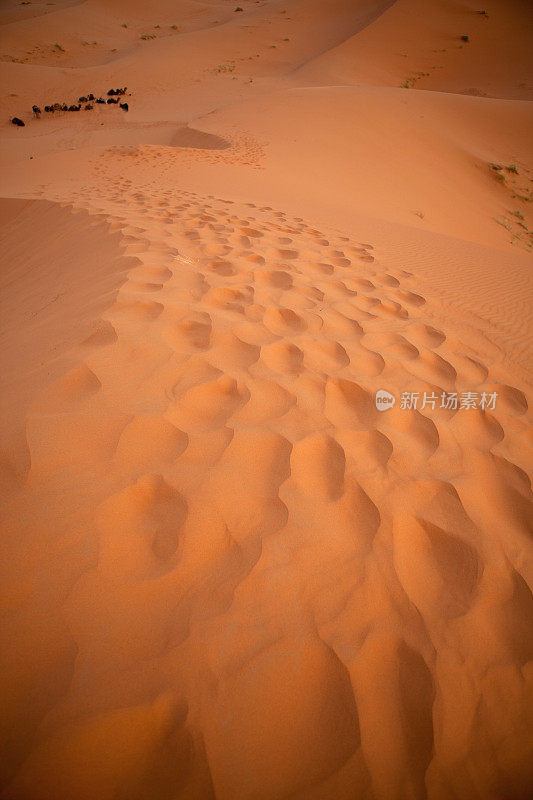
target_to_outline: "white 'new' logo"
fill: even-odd
[[[395,396],[389,392],[383,389],[377,391],[375,399],[376,408],[380,411],[385,411],[393,407],[394,407],[396,400]]]

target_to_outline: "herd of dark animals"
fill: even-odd
[[[78,103],[69,105],[65,103],[56,103],[44,106],[45,113],[53,113],[57,111],[67,111],[72,112],[79,111],[83,106],[84,110],[89,111],[93,109],[95,104],[118,104],[120,108],[127,112],[129,107],[127,102],[120,102],[120,97],[126,95],[127,87],[115,89],[110,89],[107,93],[107,101],[101,97],[96,98],[91,92],[86,96],[82,96],[78,98]],[[35,118],[39,119],[42,112],[39,106],[33,104],[32,108]],[[11,123],[20,127],[24,127],[25,123],[18,117],[11,118]]]

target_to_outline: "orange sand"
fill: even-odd
[[[5,0],[0,9],[2,91],[2,186],[0,203],[2,403],[0,430],[0,482],[3,501],[0,798],[10,800],[525,800],[533,795],[532,474],[532,146],[531,5],[525,0],[470,1],[240,0],[199,3],[188,0],[59,0],[54,4]],[[494,409],[400,408],[400,393],[497,392]],[[32,117],[31,108],[128,85],[130,112],[113,107]],[[378,412],[373,397],[380,388],[396,394],[395,408]]]

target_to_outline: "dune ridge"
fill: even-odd
[[[533,788],[531,709],[533,647],[531,269],[531,87],[527,75],[529,11],[522,1],[487,0],[486,16],[473,3],[367,2],[304,0],[126,3],[122,0],[17,4],[9,0],[1,12],[0,75],[13,90],[0,100],[4,112],[0,220],[2,267],[1,579],[0,797],[6,800],[496,800],[527,800]],[[53,115],[16,129],[6,120],[35,101],[111,87],[128,84],[130,112],[120,117],[105,107],[83,115]],[[375,403],[379,389],[394,394],[396,403],[383,412]]]
[[[481,734],[497,749],[502,725],[497,686],[513,684],[517,711],[524,701],[527,652],[523,638],[530,603],[531,560],[524,560],[530,500],[527,456],[518,445],[527,430],[525,394],[510,382],[491,349],[468,347],[435,326],[430,298],[415,293],[416,279],[403,271],[382,271],[378,247],[314,228],[281,212],[180,191],[160,193],[125,179],[117,200],[85,195],[81,203],[121,233],[124,255],[135,260],[113,303],[102,315],[101,333],[77,344],[73,367],[35,399],[26,419],[31,472],[13,495],[8,519],[28,532],[11,557],[7,585],[13,585],[19,648],[34,641],[35,586],[22,591],[18,577],[31,553],[53,547],[64,588],[48,618],[41,613],[42,652],[54,653],[44,685],[65,684],[60,697],[39,723],[40,734],[29,752],[25,736],[12,744],[19,765],[6,796],[20,798],[39,787],[39,797],[108,795],[117,780],[142,797],[143,786],[171,785],[182,796],[303,797],[368,796],[449,796],[456,785],[489,796],[495,786],[526,785],[527,760],[517,712],[507,709],[515,759],[501,762],[469,748]],[[503,402],[492,412],[376,411],[373,392],[384,385],[393,392],[495,389]],[[139,733],[113,754],[109,737],[125,726]],[[15,703],[9,727],[23,734],[19,716],[28,709]],[[478,649],[478,635],[489,625],[492,647]],[[121,673],[123,687],[118,705],[112,686]],[[141,773],[136,753],[147,753],[154,752]],[[469,773],[485,774],[485,784],[475,789]],[[106,770],[96,767],[106,747]],[[58,501],[64,523],[58,532]]]

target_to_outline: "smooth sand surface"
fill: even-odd
[[[532,427],[532,136],[531,5],[523,0],[459,1],[283,0],[194,2],[103,0],[6,3],[0,6],[2,105],[0,247],[2,409],[0,426],[1,558],[0,798],[15,800],[525,800],[533,795]],[[127,85],[128,113],[113,105],[33,117],[31,106],[67,101]],[[497,393],[494,408],[441,408],[441,393]],[[374,394],[382,388],[397,396],[394,408],[377,411]],[[419,392],[419,408],[401,408],[400,395]],[[423,393],[438,399],[422,408]]]

